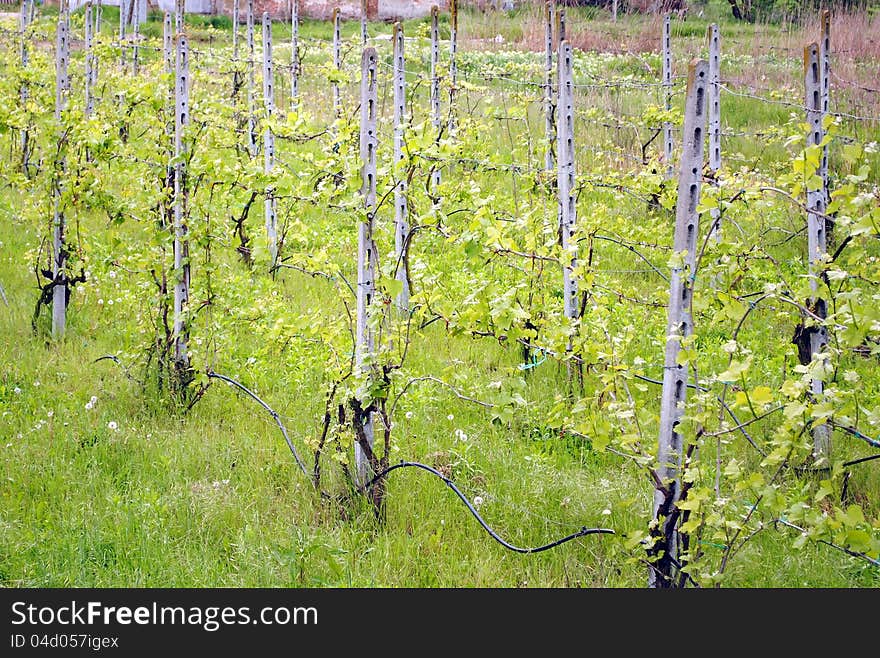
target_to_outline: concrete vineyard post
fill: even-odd
[[[820,63],[820,72],[822,125],[824,130],[830,109],[831,39],[831,10],[823,10],[821,16]],[[826,143],[822,148],[822,156],[819,174],[822,179],[825,204],[831,203],[828,182],[828,164],[829,148]],[[833,233],[833,222],[826,218],[826,240],[831,241]]]
[[[34,0],[24,0],[22,3],[20,19],[21,34],[20,49],[20,61],[23,71],[28,68],[30,56],[28,28],[33,20],[34,6]],[[21,154],[22,171],[28,176],[30,143],[30,129],[26,127],[20,132]],[[28,101],[30,92],[27,83],[23,82],[19,91],[21,106],[25,107]]]
[[[409,237],[407,190],[407,181],[398,165],[403,161],[404,129],[406,121],[406,96],[404,34],[401,23],[395,23],[393,38],[394,43],[393,64],[394,128],[394,161],[396,182],[395,193],[395,255],[397,262],[397,278],[401,285],[401,290],[396,299],[398,309],[405,312],[409,310],[409,280],[407,264],[404,255]]]
[[[163,19],[163,57],[165,64],[165,69],[168,74],[173,73],[174,64],[173,45],[173,37],[172,18],[170,12],[165,12]]]
[[[332,17],[333,31],[333,41],[332,46],[334,71],[338,73],[341,69],[341,37],[340,14],[339,7],[333,9]],[[341,115],[341,103],[339,83],[335,79],[332,83],[332,91],[334,112],[336,119]]]
[[[185,317],[189,300],[191,272],[189,261],[189,248],[188,225],[186,217],[187,184],[186,175],[184,132],[190,121],[189,110],[189,62],[188,39],[183,29],[183,0],[178,0],[176,16],[177,29],[176,40],[175,74],[174,191],[173,231],[174,235],[174,268],[175,274],[173,307],[174,317],[174,364],[179,377],[183,377],[189,369],[188,340],[188,323]]]
[[[545,28],[545,44],[544,63],[545,67],[544,102],[546,151],[545,156],[545,169],[549,172],[554,170],[555,165],[554,146],[556,137],[554,96],[553,89],[553,75],[554,45],[553,40],[555,16],[555,0],[545,0],[544,14]]]
[[[240,0],[233,0],[232,13],[232,55],[234,63],[238,61],[238,51],[239,43],[238,45],[239,28],[240,6]]]
[[[436,139],[439,143],[441,132],[441,116],[440,93],[439,64],[439,9],[435,4],[431,10],[431,24],[430,33],[431,37],[430,52],[430,97],[431,117]],[[432,182],[435,192],[441,181],[441,168],[438,162],[433,169]]]
[[[62,175],[66,167],[63,154],[56,166],[56,175],[54,187],[54,204],[52,260],[53,264],[52,331],[53,338],[59,339],[63,337],[66,329],[66,317],[67,297],[69,293],[66,271],[67,250],[65,233],[66,229],[64,212],[61,206],[62,186]],[[69,90],[69,10],[67,2],[63,0],[59,10],[56,37],[56,78],[55,119],[58,124],[59,138],[63,130],[61,124]]]
[[[377,54],[375,49],[370,47],[363,50],[361,70],[360,155],[362,167],[362,191],[365,215],[359,224],[358,235],[356,314],[356,335],[355,358],[356,372],[362,375],[366,358],[374,350],[374,338],[368,324],[368,316],[374,293],[378,257],[373,239],[373,225],[376,206],[376,186],[377,166],[376,161],[377,139],[376,127],[377,111]],[[361,486],[367,482],[370,471],[368,457],[357,441],[355,445],[356,482]],[[373,446],[373,427],[372,418],[364,418],[364,432],[369,446]]]
[[[291,0],[291,70],[290,87],[291,107],[296,108],[298,103],[299,93],[299,82],[300,68],[301,64],[299,54],[299,0]]]
[[[823,320],[827,317],[827,306],[825,300],[818,296],[819,279],[822,274],[823,261],[827,253],[827,242],[825,214],[827,206],[825,180],[818,189],[807,189],[807,223],[810,284],[813,297],[807,304],[814,314]],[[807,147],[820,147],[825,137],[823,122],[823,90],[821,49],[815,42],[804,48],[804,70],[806,115],[809,131],[807,138]],[[831,436],[829,424],[824,423],[815,426],[812,431],[814,447],[814,457],[818,460],[828,459],[831,448]],[[811,327],[809,335],[811,361],[826,348],[828,339],[826,327],[822,326]],[[810,391],[814,399],[823,395],[824,385],[822,379],[812,379]]]
[[[368,39],[368,32],[367,28],[368,18],[368,11],[367,0],[361,0],[360,16],[361,38],[362,45],[366,46]]]
[[[449,75],[450,79],[449,100],[449,132],[451,136],[455,130],[455,99],[457,79],[457,41],[458,23],[457,0],[450,0],[450,52]]]
[[[699,214],[697,210],[700,197],[707,113],[708,62],[697,59],[690,64],[685,104],[685,111],[673,250],[675,254],[682,254],[682,260],[671,268],[663,382],[661,400],[657,471],[666,490],[655,489],[653,510],[656,527],[654,531],[657,541],[652,550],[652,567],[649,572],[649,586],[659,588],[672,586],[677,571],[675,567],[679,549],[679,533],[670,515],[680,494],[681,482],[682,438],[677,428],[684,413],[689,378],[688,365],[679,362],[682,341],[691,336],[693,329],[691,311],[699,231]]]
[[[139,40],[141,4],[146,5],[146,0],[131,0],[134,4],[133,7],[131,20],[132,24],[132,72],[136,75],[139,69]]]
[[[272,42],[271,21],[268,12],[264,12],[262,17],[263,55],[263,84],[265,117],[266,125],[264,129],[264,171],[268,176],[274,168],[275,150],[275,142],[274,135],[269,123],[274,113],[274,77],[272,55]],[[274,188],[270,185],[266,190],[265,209],[265,219],[268,245],[270,256],[270,270],[274,270],[277,261],[278,249],[277,224],[277,202],[274,196]]]
[[[94,44],[92,15],[93,11],[91,0],[88,0],[85,6],[84,26],[85,56],[85,68],[84,81],[85,85],[84,108],[84,114],[87,119],[93,114],[94,107],[92,94],[94,79],[92,68],[94,64],[93,57],[94,59],[93,48]]]
[[[665,92],[665,108],[668,113],[672,108],[672,56],[671,33],[671,16],[667,13],[664,17],[662,43],[662,82]],[[670,179],[674,176],[673,153],[674,149],[673,134],[673,127],[671,122],[665,121],[662,126],[664,142],[664,163],[666,167],[666,178]]]
[[[254,0],[247,0],[246,21],[246,26],[248,53],[248,89],[247,93],[248,113],[248,129],[247,133],[248,145],[248,149],[251,157],[256,157],[257,150],[256,133],[255,104],[254,92],[255,82],[255,55],[254,32]]]
[[[575,180],[574,111],[572,72],[573,72],[573,57],[571,45],[566,41],[561,41],[558,50],[558,95],[557,106],[559,114],[558,129],[558,169],[557,184],[558,192],[563,274],[564,315],[572,322],[578,318],[578,286],[574,273],[577,262],[577,243],[575,236],[577,222]]]
[[[708,66],[708,76],[709,80],[708,89],[708,163],[709,177],[715,186],[719,185],[717,178],[721,165],[721,123],[720,100],[720,32],[717,24],[711,24],[708,29],[708,49],[709,53]],[[710,210],[710,216],[712,220],[712,230],[717,241],[721,241],[720,207],[715,207]]]

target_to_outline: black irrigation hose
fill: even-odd
[[[518,547],[506,541],[495,532],[480,515],[469,500],[458,488],[452,480],[430,466],[416,462],[402,461],[383,470],[358,490],[364,493],[392,471],[408,467],[420,469],[432,474],[443,481],[448,487],[452,489],[488,534],[497,542],[509,550],[523,554],[530,554],[542,552],[556,547],[579,537],[596,534],[616,534],[614,530],[602,528],[590,528],[582,527],[579,531],[547,544],[532,548],[526,548]]]
[[[310,479],[304,463],[298,454],[278,414],[265,402],[258,396],[245,386],[233,379],[221,374],[208,370],[206,373],[208,377],[222,380],[236,387],[251,397],[267,411],[268,411],[278,426],[293,456],[306,478]]]

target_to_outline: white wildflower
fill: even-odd
[[[109,429],[114,431],[118,429],[118,425],[115,421],[112,421],[108,422],[108,427]]]
[[[453,414],[449,414],[447,417],[447,420],[452,421],[454,420],[454,416]]]
[[[94,405],[96,404],[98,400],[97,396],[92,395],[90,399],[91,404]]]
[[[91,402],[87,402],[85,405],[85,409],[88,410],[92,410],[94,406],[95,405]]]
[[[604,516],[612,515],[610,514],[612,513],[610,509],[606,508],[607,509],[603,509],[601,513]]]
[[[407,411],[405,414],[405,418],[407,419],[411,419],[413,416],[413,412],[411,411]]]
[[[483,504],[484,503],[484,499],[480,496],[475,496],[473,500],[473,504],[475,508],[479,509]]]
[[[112,279],[116,278],[117,274],[115,270],[110,270],[108,273],[108,277]]]
[[[50,410],[47,413],[47,417],[52,418],[54,415],[54,411]]]
[[[15,395],[16,394],[21,394],[22,391],[20,387],[15,387],[13,391]]]
[[[97,303],[99,306],[103,306],[104,305],[104,301],[103,299],[99,299],[98,298]]]

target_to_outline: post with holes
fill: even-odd
[[[20,59],[23,72],[28,68],[29,60],[29,38],[28,28],[33,19],[33,10],[34,0],[24,0],[22,4],[20,19],[21,36],[20,47]],[[21,163],[23,174],[28,175],[29,164],[30,136],[29,127],[25,126],[20,133],[21,151]],[[25,108],[29,97],[29,90],[27,82],[23,81],[19,91],[21,108]]]
[[[52,260],[53,264],[52,336],[57,339],[63,338],[66,328],[66,311],[69,288],[66,270],[67,251],[65,231],[66,230],[64,213],[61,205],[62,187],[62,179],[66,166],[63,149],[55,167],[53,238]],[[57,24],[56,41],[56,79],[55,120],[58,124],[59,140],[63,132],[62,121],[63,113],[66,107],[69,88],[69,8],[66,0],[62,0]]]
[[[274,166],[275,152],[274,134],[269,123],[274,113],[274,77],[272,55],[272,43],[271,20],[268,13],[264,11],[262,19],[263,53],[263,84],[265,119],[266,123],[264,131],[264,171],[267,175],[271,174]],[[274,189],[271,185],[266,189],[265,210],[265,219],[268,245],[270,256],[270,271],[274,271],[277,261],[278,249],[277,224],[277,202],[274,196]]]
[[[299,77],[301,64],[299,50],[299,0],[291,0],[291,73],[290,84],[291,106],[294,110],[298,107],[299,89]]]
[[[830,109],[831,41],[831,10],[823,10],[821,17],[820,64],[820,76],[822,112],[822,125],[824,130]],[[828,144],[822,146],[822,156],[819,174],[823,183],[823,191],[826,207],[830,202],[830,196],[828,182]],[[826,239],[828,243],[832,242],[834,222],[829,218],[825,218],[825,225]]]
[[[441,116],[440,93],[439,62],[439,9],[435,4],[431,10],[431,19],[430,72],[430,79],[431,83],[430,94],[430,100],[432,123],[435,133],[435,137],[439,144],[441,133]],[[441,181],[441,173],[439,163],[433,168],[432,179],[432,184],[435,192]]]
[[[335,7],[332,15],[333,33],[333,40],[332,45],[334,70],[338,73],[341,69],[341,37],[340,14],[339,8]],[[332,83],[332,90],[334,114],[337,119],[341,114],[341,101],[339,84],[335,79]]]
[[[668,113],[672,108],[672,74],[671,16],[667,13],[664,17],[662,44],[662,84],[665,90],[665,108]],[[664,141],[664,162],[666,166],[666,178],[670,179],[674,176],[673,155],[674,146],[672,128],[671,122],[665,121],[662,126]]]
[[[257,152],[256,131],[255,104],[254,94],[255,80],[255,56],[254,33],[254,0],[247,0],[246,21],[247,42],[248,50],[248,89],[247,93],[248,111],[248,129],[247,133],[248,145],[248,149],[251,157],[256,157]]]
[[[681,492],[682,440],[677,428],[684,412],[689,375],[687,365],[679,362],[681,342],[691,336],[693,330],[691,312],[699,229],[699,206],[703,162],[704,139],[707,122],[706,104],[708,80],[708,63],[704,60],[693,60],[689,67],[674,236],[674,254],[682,254],[682,261],[672,267],[671,271],[663,382],[661,400],[657,471],[665,489],[655,489],[653,510],[656,526],[652,531],[656,541],[650,551],[649,586],[658,588],[675,587],[678,572],[676,567],[680,546],[676,517],[673,513]]]
[[[826,193],[823,180],[823,185],[813,189],[807,183],[807,222],[810,283],[813,298],[807,301],[807,306],[815,316],[824,320],[828,314],[825,300],[818,296],[819,279],[823,276],[824,263],[827,247],[827,237],[825,229]],[[823,125],[822,66],[820,47],[813,43],[805,48],[804,56],[806,116],[810,130],[807,137],[807,148],[821,146],[825,136]],[[799,360],[805,365],[813,361],[817,355],[825,350],[828,341],[827,330],[818,320],[818,326],[800,326],[795,337],[799,345]],[[831,448],[831,437],[830,428],[826,423],[813,427],[814,458],[825,467],[829,467],[828,459]],[[811,384],[811,395],[815,400],[823,394],[823,379],[812,379]]]
[[[93,91],[93,87],[95,80],[93,69],[94,65],[94,53],[93,48],[94,44],[93,29],[93,9],[91,0],[86,1],[84,22],[85,52],[85,68],[84,79],[85,85],[84,114],[87,119],[92,116],[94,110]]]
[[[143,5],[144,17],[146,12],[146,0],[132,0],[133,4],[131,20],[132,28],[132,68],[133,74],[137,75],[139,70],[139,44],[140,34],[139,34],[141,19],[141,8]]]
[[[125,42],[127,34],[127,24],[126,19],[129,3],[133,0],[119,0],[119,40],[120,52],[119,65],[120,69],[124,68],[126,55],[124,42]]]
[[[715,187],[719,184],[718,175],[721,165],[721,124],[720,101],[720,32],[717,24],[711,24],[708,29],[708,92],[708,165],[709,177]],[[720,207],[716,207],[709,210],[712,221],[711,229],[716,240],[720,242],[721,238],[721,216]]]
[[[449,75],[450,79],[449,98],[449,132],[451,136],[455,131],[456,122],[455,113],[455,99],[457,80],[457,39],[458,23],[457,0],[450,0],[450,52]]]
[[[376,184],[377,168],[376,161],[377,139],[376,129],[377,109],[377,51],[371,47],[365,49],[362,56],[361,77],[360,154],[362,166],[362,192],[364,204],[364,216],[359,225],[358,242],[355,363],[357,373],[363,377],[364,362],[374,348],[374,339],[368,324],[368,315],[374,293],[378,257],[373,239],[373,224],[376,207]],[[355,446],[356,482],[361,486],[367,482],[370,472],[368,456],[357,440]],[[372,420],[369,416],[363,419],[363,428],[368,445],[373,446],[373,427]]]
[[[575,183],[574,115],[572,74],[573,68],[573,58],[571,45],[565,40],[559,43],[558,56],[558,96],[557,105],[559,114],[558,129],[558,172],[557,183],[560,213],[559,211],[563,274],[564,314],[572,323],[578,318],[578,286],[574,273],[577,262],[577,243],[575,235],[577,221]]]
[[[361,33],[362,45],[366,46],[368,39],[368,32],[367,28],[368,20],[368,0],[361,0],[360,19]]]
[[[544,99],[545,127],[545,138],[547,143],[545,157],[545,168],[548,172],[553,171],[555,164],[555,151],[554,146],[556,137],[554,96],[553,91],[553,64],[554,56],[553,41],[555,14],[555,0],[545,0],[544,14],[545,24],[545,52],[544,56],[545,72]]]
[[[184,140],[184,132],[190,121],[189,110],[189,64],[188,39],[183,29],[183,0],[177,0],[177,22],[175,72],[174,191],[173,233],[174,237],[174,270],[175,274],[173,307],[174,319],[174,364],[178,383],[182,391],[189,377],[188,330],[187,310],[190,294],[191,270],[189,260],[189,247],[188,226],[186,214],[187,196],[186,148]]]
[[[240,11],[240,0],[233,0],[232,13],[232,53],[233,61],[237,63],[239,53],[238,49],[239,45],[238,43]]]
[[[174,58],[172,45],[173,43],[173,37],[172,18],[170,12],[165,12],[163,19],[163,57],[165,65],[165,71],[170,74],[173,73],[174,65]]]
[[[410,228],[408,220],[407,185],[406,177],[402,172],[400,163],[404,160],[403,150],[404,142],[404,126],[406,122],[406,93],[405,70],[404,34],[401,22],[394,25],[393,82],[394,112],[394,167],[396,183],[395,192],[395,253],[397,265],[397,278],[401,284],[401,290],[396,299],[396,304],[399,310],[406,313],[409,309],[409,276],[407,262],[405,256],[408,246]]]
[[[558,44],[567,39],[566,18],[566,12],[564,7],[556,5],[556,42],[558,48]]]

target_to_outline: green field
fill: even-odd
[[[247,84],[232,93],[233,74],[247,81],[246,53],[234,62],[228,21],[189,20],[192,80],[186,163],[192,287],[187,317],[191,367],[182,393],[170,366],[173,266],[168,172],[171,80],[162,60],[162,21],[155,15],[144,27],[137,75],[114,41],[118,15],[108,7],[95,51],[100,63],[95,114],[84,120],[84,48],[73,41],[70,92],[61,122],[55,121],[54,16],[46,11],[30,29],[30,65],[22,69],[14,20],[0,22],[0,281],[8,304],[0,303],[0,476],[0,584],[7,587],[643,587],[646,583],[664,353],[676,196],[675,181],[663,180],[661,121],[672,121],[679,142],[688,59],[703,54],[706,27],[723,16],[719,4],[675,24],[673,111],[665,112],[658,51],[637,46],[661,26],[657,19],[569,10],[574,62],[580,322],[564,317],[554,171],[544,171],[543,69],[534,10],[497,17],[462,11],[455,97],[451,105],[447,41],[441,42],[442,137],[430,125],[428,21],[407,21],[407,157],[392,163],[391,26],[369,25],[378,57],[378,290],[369,321],[378,346],[364,374],[353,371],[357,230],[364,217],[358,144],[360,61],[359,25],[345,24],[342,72],[332,70],[328,25],[304,21],[299,106],[289,99],[290,27],[273,25],[277,113],[265,124],[260,59],[254,89],[257,142],[268,124],[277,138],[275,168],[247,153]],[[784,22],[746,26],[723,19],[722,167],[718,187],[703,185],[699,270],[693,273],[695,334],[683,351],[700,388],[690,392],[680,433],[692,449],[685,469],[689,584],[741,587],[877,587],[880,583],[880,460],[854,462],[876,454],[880,432],[880,194],[880,106],[870,91],[873,54],[842,54],[836,66],[854,85],[834,84],[829,167],[835,226],[816,292],[810,289],[805,204],[818,156],[804,142],[802,38],[816,34]],[[536,547],[585,528],[612,528],[533,555],[511,552],[493,540],[444,481],[416,467],[391,472],[378,509],[352,486],[353,416],[372,399],[388,420],[374,419],[377,449],[390,465],[402,460],[427,464],[451,480],[501,538],[520,547]],[[59,182],[73,278],[65,337],[52,338],[51,307],[37,305],[51,265],[52,224]],[[411,315],[395,311],[394,186],[409,183]],[[828,300],[826,357],[801,366],[792,338],[813,294]],[[267,188],[277,200],[281,266],[271,271],[263,214]],[[309,473],[301,473],[271,413],[209,373],[225,374],[251,389],[276,412]],[[825,422],[833,427],[830,459],[814,464],[811,432]],[[707,236],[711,208],[723,208],[721,241]],[[339,81],[343,111],[334,117],[330,81]],[[27,166],[22,167],[21,130],[32,140]],[[813,378],[826,384],[820,399],[805,394]],[[82,11],[70,18],[73,36],[82,39]]]

